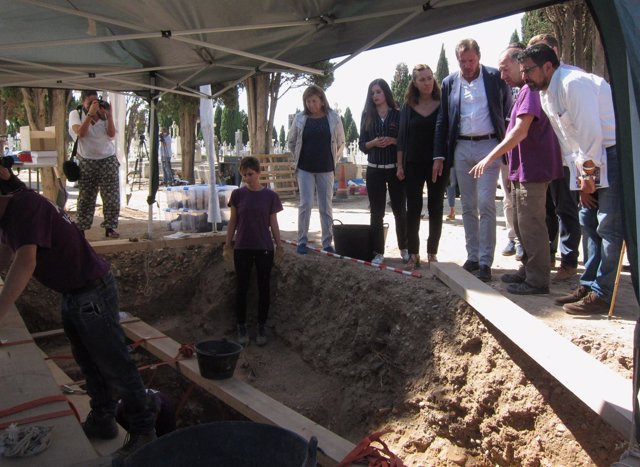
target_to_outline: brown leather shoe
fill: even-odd
[[[577,302],[585,297],[590,293],[590,289],[586,286],[580,285],[574,291],[567,295],[559,297],[554,301],[556,305],[565,305],[565,304]]]
[[[607,314],[609,310],[610,304],[597,296],[595,292],[589,292],[586,296],[579,301],[572,303],[568,303],[563,306],[563,310],[570,315],[584,315]]]
[[[552,279],[553,282],[563,281],[574,278],[577,272],[577,268],[561,265],[554,277]]]

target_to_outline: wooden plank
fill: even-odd
[[[200,375],[196,357],[192,358],[172,363],[173,367],[181,374],[194,382],[225,403],[253,421],[275,425],[288,429],[308,440],[311,436],[317,436],[319,449],[318,454],[320,463],[325,466],[335,466],[355,447],[352,443],[342,438],[318,424],[294,411],[251,386],[235,378],[231,378],[223,380],[212,380],[204,378]],[[165,361],[173,359],[178,353],[180,344],[142,321],[123,324],[127,338],[134,340],[147,339],[153,337],[165,337],[143,342],[142,346],[152,354]]]
[[[24,344],[0,346],[0,409],[5,409],[43,397],[62,394],[51,373],[44,361],[37,346],[32,342]],[[50,447],[36,456],[1,462],[22,467],[63,466],[79,462],[91,462],[97,458],[97,454],[83,433],[81,425],[74,415],[70,415],[33,423],[32,425],[44,425],[53,427]],[[24,322],[13,306],[11,310],[0,322],[0,338],[10,343],[31,339]],[[37,415],[68,410],[70,406],[65,402],[56,402],[27,410],[11,416],[0,419],[0,423]]]
[[[206,245],[213,245],[225,242],[226,232],[209,232],[207,233],[194,233],[187,237],[176,239],[169,239],[165,238],[154,240],[141,240],[134,242],[125,239],[98,241],[91,242],[91,245],[98,254],[106,254],[130,251],[137,251],[152,250],[164,248],[180,248],[189,246]]]
[[[532,316],[523,309],[455,264],[440,262],[431,264],[431,268],[442,281],[458,295],[470,304],[474,309],[527,354],[583,402],[626,438],[632,430],[632,383],[591,356],[554,331],[538,319]]]

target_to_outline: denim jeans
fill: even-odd
[[[507,238],[511,241],[515,241],[517,237],[514,225],[515,222],[514,217],[514,203],[510,194],[507,190],[510,184],[508,177],[509,173],[508,165],[504,164],[500,164],[500,177],[503,196],[503,213],[505,220],[505,225],[507,233]]]
[[[101,415],[115,415],[117,398],[121,398],[128,409],[131,434],[144,434],[154,430],[154,416],[149,403],[141,377],[128,351],[125,341],[125,336],[119,322],[119,303],[116,283],[110,272],[105,275],[100,284],[79,293],[71,293],[63,294],[62,309],[62,319],[65,332],[70,342],[73,354],[86,380],[86,386],[92,410]]]
[[[236,272],[237,283],[236,302],[236,314],[238,324],[246,324],[246,314],[247,296],[252,267],[255,262],[259,297],[258,300],[258,323],[263,324],[267,321],[270,304],[270,278],[274,257],[274,250],[260,250],[236,249],[234,252],[234,264]]]
[[[404,185],[397,177],[395,168],[389,169],[367,167],[366,185],[370,207],[371,244],[373,252],[384,255],[385,246],[384,231],[384,217],[386,208],[387,186],[395,220],[395,224],[398,248],[402,250],[407,248],[406,220],[406,197]]]
[[[297,168],[297,178],[300,195],[300,202],[298,210],[298,244],[308,244],[308,234],[309,224],[315,193],[317,196],[318,206],[320,217],[322,236],[322,247],[326,248],[332,245],[333,236],[332,231],[333,224],[332,205],[334,182],[334,172],[318,173],[312,173]]]
[[[578,261],[581,235],[581,227],[578,212],[578,192],[569,190],[570,172],[568,167],[564,167],[564,177],[551,182],[548,190],[547,209],[547,227],[549,235],[551,257],[555,257],[558,247],[558,239],[560,248],[562,266],[574,268],[578,266]]]
[[[467,260],[478,262],[482,265],[491,266],[493,262],[496,242],[496,207],[495,202],[498,179],[502,162],[498,160],[487,166],[483,175],[476,180],[469,172],[472,167],[485,157],[497,144],[497,140],[492,140],[473,141],[459,140],[456,145],[454,157],[454,168],[460,192],[463,215],[463,222],[467,254]]]
[[[615,145],[607,149],[607,172],[609,187],[597,190],[597,200],[598,204],[596,208],[581,207],[579,214],[587,255],[585,259],[585,269],[580,280],[581,285],[589,287],[600,298],[608,302],[611,301],[614,284],[624,236],[622,221],[620,168]]]
[[[172,185],[174,182],[174,178],[173,171],[171,167],[171,159],[169,158],[162,158],[163,179],[166,186]]]

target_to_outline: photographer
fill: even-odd
[[[118,238],[117,228],[120,208],[119,189],[119,163],[116,156],[116,149],[114,140],[116,133],[115,126],[108,102],[100,100],[95,90],[81,92],[82,107],[69,113],[69,133],[73,139],[78,138],[78,157],[80,170],[79,191],[76,222],[82,231],[90,229],[92,225],[98,191],[102,199],[104,220],[101,225],[105,230],[105,237],[110,238]]]
[[[163,127],[159,133],[160,151],[160,155],[162,163],[164,182],[165,186],[171,186],[175,183],[173,172],[171,166],[171,160],[172,154],[171,143],[172,145],[171,137],[167,129]]]

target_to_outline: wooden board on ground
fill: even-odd
[[[212,380],[201,377],[195,354],[192,358],[170,363],[175,369],[226,404],[253,421],[275,425],[292,431],[306,439],[315,436],[318,440],[318,460],[324,466],[335,466],[355,447],[352,443],[342,438],[318,424],[294,411],[251,386],[235,378],[220,380]],[[142,321],[122,324],[127,337],[135,341],[152,338],[143,342],[142,347],[164,361],[173,360],[178,354],[180,344]]]
[[[502,333],[519,347],[576,396],[626,438],[632,432],[632,383],[579,348],[507,298],[454,263],[430,263],[435,275]]]
[[[154,250],[164,248],[178,248],[201,245],[212,245],[224,243],[226,236],[226,232],[217,232],[215,233],[209,232],[207,233],[195,233],[191,234],[187,237],[175,239],[164,238],[153,240],[146,240],[132,241],[125,239],[98,241],[91,242],[91,245],[98,254],[108,254],[129,251],[135,251]]]
[[[282,154],[258,154],[254,155],[260,162],[261,167],[260,182],[269,187],[279,194],[280,198],[290,198],[295,197],[298,189],[292,161],[292,156],[289,152]]]
[[[32,342],[13,345],[0,345],[0,410],[9,408],[47,396],[58,396],[62,394],[43,358],[38,347]],[[51,426],[51,444],[46,450],[32,457],[8,460],[3,460],[2,464],[10,462],[12,466],[28,467],[53,466],[67,466],[73,463],[88,462],[97,459],[97,453],[83,433],[81,425],[74,415],[66,415],[25,425],[34,425]],[[14,306],[11,310],[0,323],[0,339],[6,340],[6,344],[32,339],[22,319]],[[59,401],[30,409],[0,419],[0,424],[28,417],[70,410],[67,402]]]

